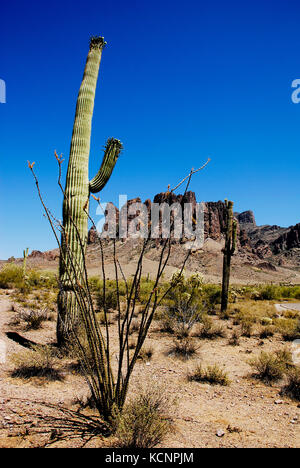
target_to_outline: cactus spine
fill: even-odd
[[[222,288],[221,309],[221,313],[226,313],[228,304],[228,299],[230,276],[231,262],[231,258],[234,253],[236,248],[237,232],[237,223],[233,216],[233,202],[231,201],[225,200],[226,226],[225,242],[225,246],[223,250],[224,257],[223,258],[223,271]]]
[[[88,215],[90,194],[99,192],[105,186],[111,175],[123,145],[120,141],[112,138],[107,141],[103,159],[99,173],[89,182],[89,163],[91,130],[96,88],[103,48],[106,44],[103,37],[91,37],[90,46],[86,62],[84,73],[77,100],[76,110],[71,143],[63,206],[63,221],[60,262],[60,292],[58,296],[58,312],[57,335],[58,343],[62,344],[66,341],[71,329],[78,319],[78,308],[74,288],[82,276],[84,267],[84,259],[87,242],[88,230]]]

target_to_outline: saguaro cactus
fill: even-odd
[[[234,253],[236,248],[237,230],[237,223],[233,216],[233,202],[231,201],[225,200],[226,223],[225,246],[223,250],[224,255],[223,262],[223,271],[222,288],[221,309],[221,313],[225,313],[227,311],[228,301],[229,284],[230,280],[231,258]]]
[[[29,252],[29,248],[25,248],[27,249],[23,250],[23,275],[24,279],[26,275],[26,268],[27,260]]]
[[[89,164],[91,129],[96,87],[103,48],[106,44],[103,37],[93,37],[91,40],[83,77],[78,96],[70,150],[68,169],[66,179],[63,207],[63,226],[60,263],[60,292],[58,296],[58,314],[57,335],[58,343],[62,344],[67,340],[70,331],[78,318],[78,306],[74,289],[83,274],[85,249],[87,244],[89,199],[91,193],[97,193],[105,186],[111,175],[123,145],[120,141],[112,138],[107,141],[103,159],[99,173],[89,182]]]

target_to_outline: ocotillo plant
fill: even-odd
[[[223,271],[222,288],[221,309],[221,313],[225,313],[227,311],[228,301],[229,284],[230,280],[231,258],[234,253],[236,248],[237,230],[237,223],[233,216],[233,202],[231,201],[225,200],[226,225],[225,242],[225,246],[223,250],[224,255],[223,262]]]
[[[29,248],[25,248],[27,249],[23,250],[23,276],[25,279],[26,273],[26,266],[29,250]]]
[[[74,278],[80,278],[83,273],[84,265],[84,256],[87,243],[89,199],[91,193],[97,193],[103,189],[110,177],[122,148],[121,142],[113,138],[108,140],[105,149],[104,157],[98,174],[89,182],[89,164],[91,129],[96,87],[103,48],[106,44],[103,37],[92,37],[86,63],[83,77],[78,96],[70,150],[69,162],[64,193],[62,237],[60,263],[60,292],[58,298],[58,314],[57,335],[58,343],[63,344],[78,317],[78,305],[75,299],[74,288]]]

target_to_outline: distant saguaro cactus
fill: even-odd
[[[26,268],[27,260],[29,252],[29,248],[25,248],[27,249],[23,250],[23,275],[24,279],[26,275]]]
[[[83,78],[78,95],[75,118],[71,143],[69,161],[64,194],[63,211],[63,225],[60,262],[60,292],[58,296],[58,312],[57,335],[58,343],[63,344],[66,340],[72,327],[78,318],[78,304],[76,300],[74,288],[78,279],[83,274],[85,249],[87,244],[89,199],[91,193],[97,193],[103,189],[110,177],[122,148],[121,142],[113,138],[108,139],[105,149],[103,160],[98,174],[89,182],[89,164],[91,129],[96,87],[103,48],[106,44],[103,37],[92,37],[85,67]]]
[[[228,301],[229,284],[230,280],[231,260],[236,248],[237,232],[237,221],[233,217],[233,202],[231,201],[225,200],[226,223],[225,244],[223,251],[224,255],[223,260],[223,269],[222,288],[221,309],[221,313],[225,313],[227,311]]]

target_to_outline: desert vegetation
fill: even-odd
[[[175,370],[179,367],[182,371],[177,381],[172,380],[172,385],[178,385],[178,399],[183,388],[190,386],[197,392],[202,386],[216,388],[236,388],[235,370],[220,351],[224,346],[231,350],[229,355],[237,356],[237,362],[242,361],[242,370],[238,380],[251,387],[253,381],[261,381],[267,392],[276,390],[278,397],[297,405],[299,401],[299,367],[293,362],[289,340],[299,338],[299,314],[288,309],[279,315],[274,303],[296,299],[299,292],[299,286],[230,286],[228,312],[225,318],[221,311],[221,286],[204,283],[200,275],[176,275],[169,281],[164,280],[160,283],[157,299],[151,297],[150,304],[157,300],[159,305],[155,308],[147,339],[137,351],[141,323],[147,306],[146,297],[154,289],[155,281],[141,276],[135,307],[128,330],[128,355],[130,360],[136,352],[136,370],[132,374],[133,382],[146,369],[159,368],[163,365]],[[84,323],[80,327],[76,335],[65,348],[58,349],[53,340],[55,329],[55,303],[58,289],[55,275],[28,269],[25,280],[21,266],[10,264],[0,271],[1,297],[10,297],[7,325],[8,329],[28,338],[30,343],[40,342],[43,333],[49,336],[47,345],[31,345],[25,350],[14,352],[9,358],[10,376],[13,382],[29,382],[32,387],[58,385],[68,388],[70,379],[85,379],[87,374],[92,379],[97,378],[97,362],[93,349],[89,343]],[[126,447],[151,447],[173,437],[176,432],[176,422],[159,402],[155,402],[156,389],[152,386],[140,397],[129,384],[129,399],[121,412],[116,411],[103,446]],[[122,318],[128,320],[126,313],[128,302],[127,292],[134,283],[134,279],[106,281],[106,294],[104,300],[102,279],[91,277],[88,281],[95,314],[95,330],[109,330],[112,354],[118,349],[118,331]],[[78,406],[83,414],[98,415],[99,426],[104,427],[103,410],[98,407],[96,390],[91,385],[84,398],[90,403],[85,405],[73,401],[70,408]],[[215,358],[209,353],[209,349],[214,350]],[[116,361],[110,364],[117,370]],[[117,303],[113,297],[117,290]],[[78,352],[78,342],[81,348]]]

